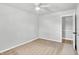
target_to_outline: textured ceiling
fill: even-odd
[[[28,12],[35,14],[37,13],[42,14],[53,13],[63,11],[75,9],[77,5],[77,3],[42,3],[41,7],[40,5],[41,9],[38,11],[36,11],[35,8],[35,4],[33,3],[9,3],[7,4],[6,2],[6,5],[8,5],[12,7],[20,9],[25,11]],[[46,6],[47,4],[47,8]]]

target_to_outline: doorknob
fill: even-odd
[[[77,32],[73,32],[73,34],[77,34]]]

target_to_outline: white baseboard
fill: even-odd
[[[51,41],[62,42],[62,41],[55,40],[48,38],[40,37],[40,39],[50,40]]]
[[[9,50],[17,47],[28,43],[33,41],[39,38],[34,38],[28,41],[26,41],[24,42],[11,47],[1,51],[0,52],[1,53],[5,52]]]
[[[73,40],[73,37],[72,39],[70,38],[63,38],[61,39],[69,40]]]

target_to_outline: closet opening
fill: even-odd
[[[71,40],[73,40],[73,17],[71,16],[65,16],[63,17],[62,18],[62,39]]]
[[[74,49],[77,50],[76,41],[77,41],[76,37],[77,39],[76,34],[77,34],[76,25],[76,15],[69,15],[67,16],[62,16],[62,42],[68,43],[72,44]]]
[[[62,19],[62,42],[68,44],[73,44],[73,39],[74,41],[75,37],[73,34],[73,16],[71,15],[67,16],[63,16]]]

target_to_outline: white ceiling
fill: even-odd
[[[41,8],[41,9],[38,13],[35,9],[35,4],[33,3],[9,3],[7,4],[6,2],[6,5],[8,5],[12,7],[20,9],[25,11],[28,12],[36,14],[37,13],[42,14],[53,13],[62,11],[75,9],[77,5],[77,3],[42,3]],[[44,6],[48,5],[47,6],[47,7]]]
[[[50,3],[50,4],[48,4],[49,6],[48,8],[46,8],[46,10],[41,10],[41,12],[45,13],[44,12],[47,12],[47,11],[51,13],[52,12],[52,13],[55,13],[55,12],[66,11],[66,10],[72,10],[72,9],[75,9],[77,5],[76,3]],[[48,9],[48,10],[47,9]]]
[[[14,8],[15,8],[28,12],[33,13],[37,12],[35,11],[35,7],[34,3],[4,3],[4,4]]]

